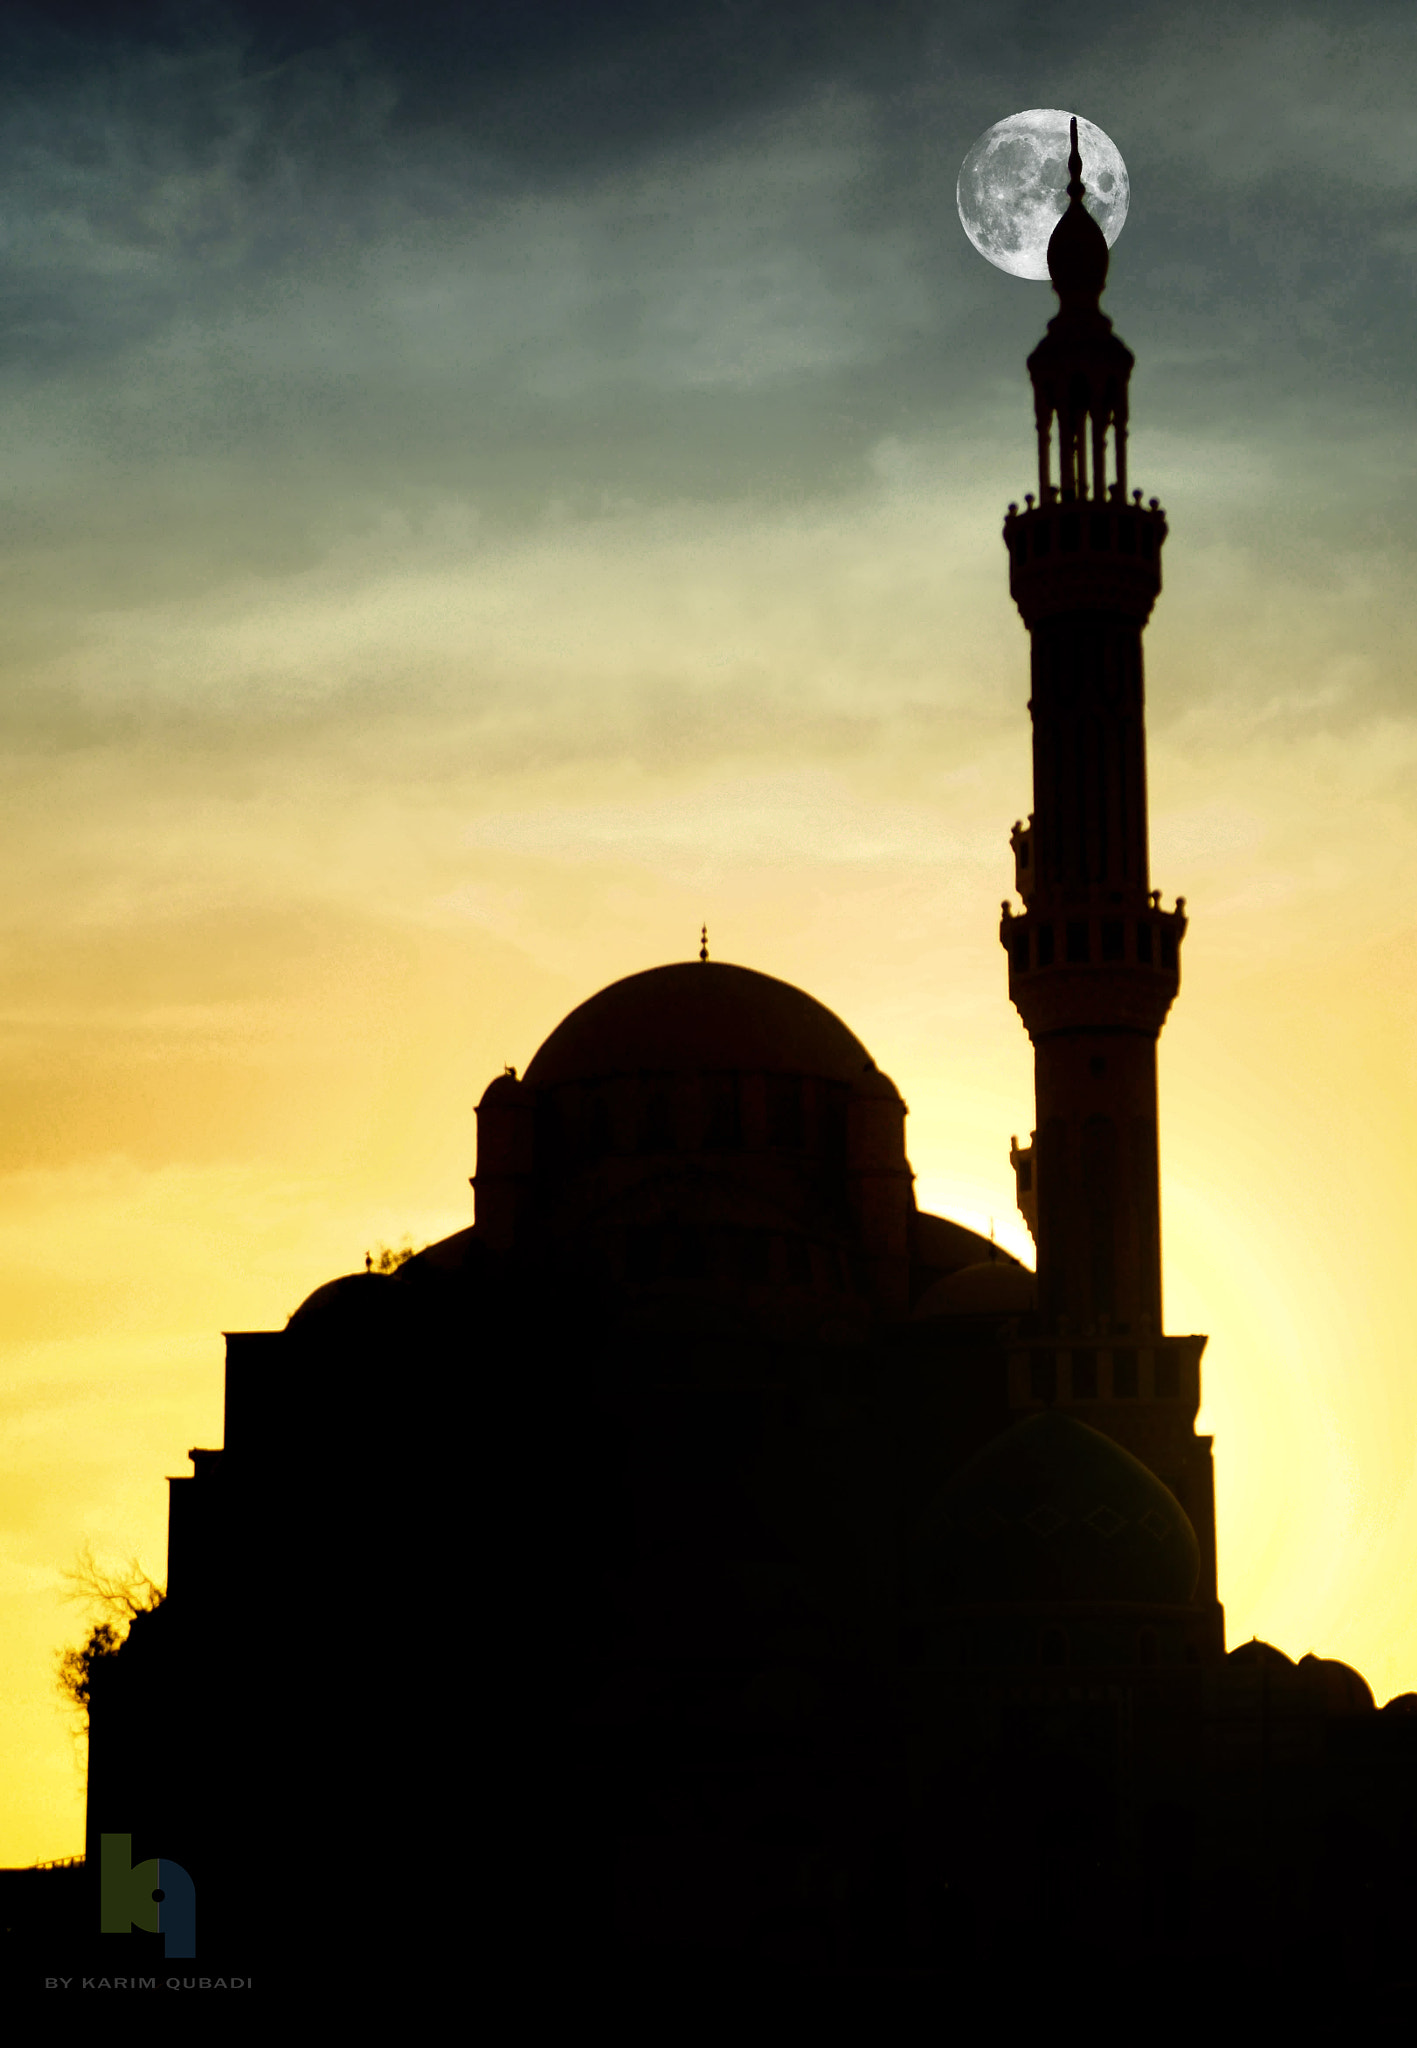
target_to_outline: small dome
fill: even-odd
[[[1157,1477],[1113,1440],[1052,1408],[1019,1423],[991,1442],[949,1481],[930,1511],[917,1548],[916,1565],[927,1596],[943,1604],[1121,1601],[1173,1605],[1188,1602],[1199,1576],[1200,1555],[1195,1531],[1179,1503]]]
[[[921,1321],[941,1316],[974,1315],[1020,1315],[1032,1312],[1035,1304],[1034,1274],[1012,1258],[1003,1254],[972,1263],[935,1281],[920,1298],[913,1311],[914,1320]]]
[[[474,1228],[470,1227],[427,1245],[397,1266],[389,1276],[394,1283],[407,1287],[432,1278],[457,1277],[480,1273],[488,1258],[487,1249],[477,1237]]]
[[[1239,1645],[1228,1653],[1227,1662],[1234,1665],[1264,1667],[1274,1672],[1292,1673],[1295,1669],[1293,1661],[1275,1647],[1257,1638],[1253,1638],[1246,1643]]]
[[[509,1070],[493,1078],[482,1094],[480,1108],[506,1101],[514,1102],[520,1099],[521,1093],[520,1085],[515,1074]]]
[[[1309,1682],[1324,1712],[1330,1714],[1365,1713],[1376,1711],[1376,1702],[1369,1686],[1357,1671],[1338,1660],[1319,1658],[1310,1652],[1299,1661],[1298,1674]]]
[[[300,1304],[288,1320],[287,1329],[309,1330],[322,1323],[362,1317],[374,1305],[383,1305],[387,1276],[376,1272],[362,1272],[339,1277],[320,1286]]]
[[[607,987],[571,1012],[543,1043],[526,1070],[526,1082],[539,1087],[647,1073],[719,1071],[798,1073],[896,1093],[861,1043],[837,1016],[802,990],[755,971],[725,963],[696,961],[666,965],[631,976]]]

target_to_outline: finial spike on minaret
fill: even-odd
[[[1060,311],[1072,317],[1098,314],[1097,302],[1105,284],[1108,266],[1108,245],[1103,231],[1083,203],[1086,190],[1083,182],[1077,116],[1070,116],[1070,139],[1068,201],[1050,237],[1047,253],[1048,269],[1061,302]]]
[[[701,943],[699,956],[700,962],[707,962],[709,958],[707,931],[707,927],[705,923],[701,929]]]

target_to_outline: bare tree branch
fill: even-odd
[[[84,1601],[90,1608],[114,1618],[122,1617],[130,1621],[138,1614],[155,1610],[165,1597],[165,1590],[142,1569],[136,1558],[130,1559],[126,1572],[110,1572],[99,1566],[90,1544],[85,1544],[74,1567],[60,1574],[69,1583],[70,1591],[63,1597]]]

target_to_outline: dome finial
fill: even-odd
[[[709,958],[707,932],[706,923],[701,930],[701,943],[699,956],[700,962],[707,962]]]
[[[1094,312],[1106,280],[1109,256],[1106,238],[1098,224],[1083,204],[1086,189],[1083,183],[1077,117],[1070,117],[1069,181],[1067,188],[1069,204],[1052,232],[1047,251],[1048,268],[1064,312]]]

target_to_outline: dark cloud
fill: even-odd
[[[4,213],[0,215],[0,585],[7,601],[11,715],[52,729],[113,732],[126,730],[130,706],[30,671],[38,644],[55,660],[82,639],[89,615],[312,570],[353,536],[465,510],[477,546],[557,518],[586,523],[686,504],[764,520],[869,489],[883,443],[924,449],[944,491],[998,478],[1000,499],[1027,486],[1025,355],[1053,306],[1049,293],[987,269],[959,232],[952,194],[959,159],[983,127],[1024,104],[1077,105],[1114,134],[1132,167],[1133,213],[1115,254],[1109,308],[1140,359],[1134,395],[1137,471],[1170,496],[1147,440],[1244,449],[1253,486],[1212,489],[1202,510],[1209,536],[1251,539],[1260,503],[1276,546],[1413,546],[1405,461],[1416,423],[1409,377],[1417,245],[1417,144],[1407,112],[1417,21],[1401,8],[1140,9],[1092,22],[1052,5],[772,4],[772,0],[541,5],[10,8],[0,25]]]
[[[653,0],[423,0],[419,5],[292,0],[290,5],[120,6],[97,4],[11,9],[8,33],[17,87],[43,90],[82,71],[111,76],[139,66],[197,65],[214,50],[234,56],[242,84],[260,91],[276,125],[289,115],[313,80],[361,72],[382,81],[393,128],[400,133],[476,130],[481,145],[543,175],[654,149],[693,130],[774,105],[830,81],[889,82],[911,69],[939,22],[939,9],[914,0]],[[197,94],[174,117],[195,134],[210,111]]]
[[[177,319],[213,319],[263,290],[336,266],[360,250],[439,231],[451,241],[517,199],[578,201],[661,160],[690,171],[745,146],[762,148],[804,108],[842,94],[860,111],[851,216],[801,223],[808,247],[828,254],[837,229],[886,227],[912,236],[920,279],[947,298],[959,265],[952,182],[961,154],[982,128],[1020,104],[1079,102],[1118,138],[1133,167],[1134,211],[1121,259],[1175,338],[1209,353],[1246,340],[1286,375],[1339,362],[1396,384],[1410,321],[1415,188],[1405,100],[1417,55],[1417,27],[1402,8],[1246,9],[1240,17],[1148,7],[1092,23],[1054,5],[942,6],[911,0],[789,5],[782,0],[650,0],[621,4],[477,4],[11,8],[0,28],[9,112],[0,158],[8,199],[0,257],[1,361],[51,375],[68,362],[105,361]],[[613,306],[579,309],[587,342],[600,318],[607,349],[618,340]],[[606,297],[625,286],[624,267],[610,264]]]

